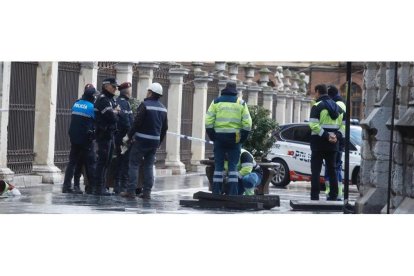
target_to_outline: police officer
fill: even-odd
[[[215,99],[211,104],[206,115],[205,123],[206,131],[209,137],[214,143],[214,153],[215,169],[213,179],[213,194],[221,194],[221,189],[223,181],[224,167],[224,158],[226,153],[228,156],[228,195],[238,195],[238,176],[237,165],[241,152],[241,145],[247,138],[252,126],[252,120],[246,103],[237,96],[236,84],[233,82],[228,82],[225,88],[221,92],[221,96]]]
[[[135,198],[136,194],[137,182],[139,178],[139,167],[143,161],[143,173],[144,175],[143,190],[139,197],[143,199],[151,199],[151,192],[154,182],[153,168],[155,160],[155,155],[165,136],[168,128],[167,115],[167,109],[159,100],[163,93],[162,86],[158,83],[152,83],[148,89],[147,96],[137,109],[137,113],[133,125],[124,140],[124,142],[131,141],[132,143],[130,150],[129,171],[129,183],[126,192],[121,192],[121,196],[128,198]]]
[[[335,85],[328,85],[327,87],[328,95],[331,99],[337,103],[340,108],[344,111],[342,124],[341,125],[340,131],[342,135],[342,138],[338,140],[339,144],[339,150],[336,156],[336,160],[335,164],[336,172],[338,180],[338,199],[342,199],[343,190],[342,179],[342,155],[344,151],[345,135],[345,121],[346,106],[343,99],[339,94],[339,92]],[[326,190],[325,192],[328,197],[330,189],[328,170],[325,166],[325,182]]]
[[[102,85],[102,90],[95,103],[96,127],[96,140],[98,148],[97,153],[98,157],[96,171],[94,195],[100,195],[107,196],[111,195],[106,189],[106,178],[107,170],[111,161],[114,147],[114,137],[117,127],[119,108],[116,104],[114,98],[118,85],[116,78],[108,78],[103,80]]]
[[[115,136],[115,151],[117,158],[116,162],[115,181],[114,190],[115,194],[119,194],[121,191],[125,191],[128,179],[129,159],[129,150],[123,154],[121,154],[122,138],[126,136],[132,125],[134,120],[129,100],[131,96],[132,88],[131,82],[123,82],[118,88],[120,92],[120,96],[116,100],[117,105],[120,107],[119,118],[117,125],[117,133]]]
[[[310,142],[312,154],[311,155],[311,171],[312,175],[311,180],[311,200],[319,200],[320,188],[320,176],[323,160],[325,160],[325,164],[327,168],[330,181],[330,190],[327,200],[337,200],[338,192],[338,182],[335,169],[336,155],[338,151],[338,142],[342,137],[341,129],[344,110],[335,103],[327,94],[327,87],[323,84],[318,84],[315,88],[316,101],[312,107],[310,115],[309,124],[311,131],[311,138]]]
[[[72,109],[71,121],[69,129],[69,133],[71,144],[71,148],[69,158],[69,162],[66,169],[62,192],[65,193],[83,194],[79,186],[79,182],[75,182],[74,190],[71,187],[71,182],[74,174],[75,166],[83,166],[80,164],[85,164],[86,173],[89,183],[92,184],[94,180],[95,166],[95,154],[93,150],[93,142],[95,134],[95,124],[94,101],[95,99],[94,94],[96,91],[95,87],[91,84],[86,84],[82,98],[76,101],[73,106]],[[88,190],[87,193],[92,192]]]

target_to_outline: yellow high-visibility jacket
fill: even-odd
[[[344,110],[337,103],[330,99],[328,95],[322,95],[315,103],[312,107],[309,122],[309,126],[311,129],[311,150],[319,150],[338,151],[338,143],[333,144],[328,141],[330,131],[336,134],[339,140],[343,137],[342,133],[345,129],[343,125],[343,120]]]
[[[247,104],[236,96],[228,95],[222,95],[211,103],[207,112],[205,120],[205,125],[207,133],[211,140],[220,139],[220,140],[231,141],[235,143],[244,142],[247,138],[252,126],[252,121]]]

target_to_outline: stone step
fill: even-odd
[[[202,200],[180,200],[180,205],[184,207],[188,207],[206,209],[220,209],[241,210],[264,210],[264,208],[263,203],[255,202],[242,202],[222,201],[218,201],[206,200],[200,199]]]
[[[301,200],[290,200],[290,205],[294,211],[337,211],[335,212],[343,211],[344,205],[343,201],[323,201]]]
[[[170,169],[160,169],[156,168],[155,175],[156,177],[165,176],[172,176],[173,174],[172,175],[172,170]]]
[[[43,185],[42,182],[42,176],[38,175],[33,175],[27,174],[29,175],[15,175],[12,182],[11,180],[12,185],[13,184],[18,188],[22,188],[36,186]]]
[[[275,195],[256,195],[246,196],[240,195],[236,196],[222,195],[213,195],[215,194],[200,191],[192,195],[194,199],[205,200],[222,201],[226,201],[240,203],[262,203],[264,208],[269,210],[275,207],[280,207],[280,200],[279,196]]]

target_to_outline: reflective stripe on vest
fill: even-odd
[[[134,134],[138,137],[146,139],[156,140],[160,140],[160,136],[157,136],[145,134],[137,132]]]
[[[164,112],[167,112],[167,109],[160,107],[150,106],[146,106],[147,111],[148,110],[152,110]]]

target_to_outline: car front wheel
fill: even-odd
[[[273,177],[271,181],[272,184],[276,187],[283,187],[287,186],[290,182],[289,169],[287,165],[283,160],[279,159],[273,159],[272,162],[279,164],[278,168],[276,169],[276,173]]]

